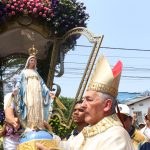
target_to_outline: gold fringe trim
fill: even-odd
[[[43,145],[48,148],[55,150],[61,150],[58,148],[58,144],[56,140],[33,140],[31,141],[25,142],[20,144],[17,146],[17,150],[38,150],[37,146],[36,148],[36,143],[39,143]]]
[[[106,93],[111,95],[115,97],[118,95],[118,90],[115,89],[115,88],[107,86],[107,85],[101,83],[93,82],[89,84],[88,89],[89,90],[94,90],[94,91]]]
[[[82,150],[86,142],[86,139],[90,137],[94,136],[103,132],[105,132],[105,131],[113,126],[123,126],[118,117],[116,114],[113,114],[113,115],[106,117],[100,121],[96,124],[92,126],[88,126],[83,129],[82,132],[82,133],[84,137],[84,139],[80,147],[80,150]]]

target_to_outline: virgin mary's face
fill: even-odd
[[[34,69],[36,65],[36,59],[34,57],[30,59],[28,65],[29,70],[30,69]]]

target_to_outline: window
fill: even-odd
[[[140,103],[139,106],[143,106],[143,103]]]
[[[138,124],[139,122],[143,122],[142,113],[142,111],[136,111],[133,113],[136,113],[137,119]]]

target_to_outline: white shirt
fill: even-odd
[[[150,138],[150,128],[149,128],[146,126],[140,130],[141,133],[145,135],[149,140]]]
[[[4,97],[4,111],[6,108],[6,106],[7,108],[10,102],[10,107],[13,109],[15,109],[15,105],[13,101],[11,99],[12,93],[7,93]]]

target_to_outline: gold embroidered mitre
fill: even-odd
[[[34,46],[34,44],[32,47],[28,49],[30,57],[31,56],[35,56],[36,58],[36,56],[38,52],[38,51]]]
[[[121,61],[118,61],[118,62],[112,70],[106,58],[102,55],[101,55],[96,65],[96,67],[95,69],[87,90],[92,90],[100,92],[109,94],[114,97],[116,97],[118,93],[118,89],[121,75],[122,69],[122,65]]]

